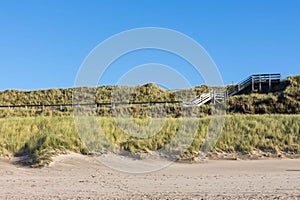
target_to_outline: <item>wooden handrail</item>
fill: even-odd
[[[280,73],[276,73],[278,74],[256,74],[252,75],[249,77],[238,83],[235,87],[228,91],[228,96],[232,96],[241,91],[247,87],[252,84],[258,83],[264,81],[264,82],[271,81],[281,81],[282,77]]]

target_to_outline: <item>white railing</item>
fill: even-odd
[[[217,100],[213,102],[217,102],[224,101],[226,98],[226,92],[222,90],[223,91],[217,90],[212,90],[208,93],[204,93],[202,94],[198,97],[191,101],[192,106],[193,105],[200,106],[204,104],[205,104],[210,101],[215,100]]]

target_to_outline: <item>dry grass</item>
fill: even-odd
[[[273,88],[273,91],[267,94],[260,94],[256,92],[249,94],[238,95],[229,98],[227,104],[227,111],[231,114],[237,113],[256,114],[300,114],[300,76],[289,77],[280,84]],[[91,89],[92,94],[87,93],[83,93],[81,97],[85,97],[91,95],[91,101],[99,103],[121,101],[141,102],[162,101],[190,101],[196,96],[209,90],[208,86],[198,86],[194,88],[186,89],[175,91],[165,90],[153,84],[148,84],[136,87],[118,86],[104,86]],[[47,104],[68,104],[72,103],[72,97],[74,89],[49,89],[51,90],[28,91],[21,91],[11,90],[0,92],[0,105],[19,105],[34,104],[38,105]],[[145,105],[119,106],[115,107],[115,112],[122,113],[128,113],[133,117],[138,118],[153,117],[151,113],[158,113],[162,108],[168,116],[174,118],[181,117],[182,109],[178,104],[164,104],[154,107],[158,112],[149,112],[149,106]],[[49,108],[43,111],[39,108],[25,109],[26,108],[4,109],[0,109],[0,117],[18,117],[41,116],[69,116],[73,113],[70,107],[64,107],[63,112]],[[200,107],[190,107],[188,112],[190,117],[207,116],[213,111],[211,105],[204,105]],[[111,117],[113,114],[111,107],[98,107],[96,111],[97,115],[104,117]],[[82,91],[86,91],[84,87]],[[82,94],[79,92],[79,96]]]
[[[87,153],[87,149],[82,143],[77,133],[74,122],[73,117],[37,117],[35,118],[14,118],[0,119],[0,155],[5,156],[12,156],[16,153],[26,151],[33,155],[32,163],[41,163],[51,160],[52,155],[68,150],[76,152]],[[281,151],[299,153],[300,149],[300,115],[232,115],[227,116],[223,130],[217,143],[214,149],[229,152],[246,152],[250,153],[256,149],[276,153]],[[149,128],[142,128],[139,133],[128,124],[126,131],[119,128],[126,126],[127,120],[122,120],[117,123],[113,118],[106,118],[100,117],[96,119],[111,145],[99,140],[97,129],[94,130],[93,135],[87,132],[85,141],[90,141],[89,147],[95,151],[102,151],[112,150],[117,151],[122,150],[126,150],[137,153],[141,152],[154,151],[162,148],[171,142],[178,132],[178,126],[187,133],[192,132],[191,125],[200,124],[190,148],[184,153],[191,154],[200,150],[211,117],[207,117],[202,119],[192,118],[180,119],[182,118],[167,118],[160,131],[161,119],[151,119],[153,125]],[[147,119],[134,119],[133,122],[146,127],[149,123],[149,118]],[[183,137],[167,148],[172,148],[185,142]],[[153,130],[155,134],[149,135]]]

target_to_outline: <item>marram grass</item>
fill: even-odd
[[[205,137],[210,120],[210,118],[189,118],[185,119],[177,118],[166,118],[163,124],[159,123],[162,119],[131,119],[137,125],[145,127],[137,130],[127,124],[126,120],[121,120],[117,121],[112,118],[98,117],[97,122],[109,143],[99,140],[98,133],[99,129],[88,130],[81,135],[84,141],[88,141],[88,147],[93,151],[115,151],[126,150],[137,153],[157,150],[167,146],[175,137],[179,129],[194,136],[190,146],[186,152],[180,152],[190,155],[194,152],[199,151]],[[88,153],[88,150],[78,135],[75,125],[73,117],[67,116],[59,117],[40,117],[18,118],[10,118],[0,119],[0,156],[12,156],[20,152],[26,152],[33,155],[32,163],[41,163],[51,160],[51,156],[64,151],[69,151],[80,152],[84,154]],[[300,149],[300,115],[228,115],[219,138],[213,150],[223,151],[232,153],[237,152],[251,153],[252,151],[257,149],[268,152],[277,153],[281,151],[299,153]],[[182,137],[172,144],[175,146],[185,142],[186,138]],[[191,125],[198,126],[197,131],[192,133]],[[146,127],[152,122],[151,128]]]

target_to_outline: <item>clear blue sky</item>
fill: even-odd
[[[177,30],[193,38],[205,48],[218,66],[225,84],[237,82],[251,74],[281,72],[284,76],[300,74],[300,0],[259,0],[253,1],[231,0],[227,1],[177,0],[98,0],[80,0],[35,0],[18,1],[10,0],[0,0],[0,90],[15,89],[65,88],[73,86],[77,72],[84,59],[93,48],[101,42],[111,36],[125,30],[142,27],[162,27]],[[202,80],[180,62],[162,53],[138,53],[139,63],[148,62],[156,62],[170,65],[174,64],[177,70],[184,74],[193,86],[202,84]],[[101,84],[114,84],[122,70],[121,64],[115,68]],[[127,59],[127,66],[132,64]]]

